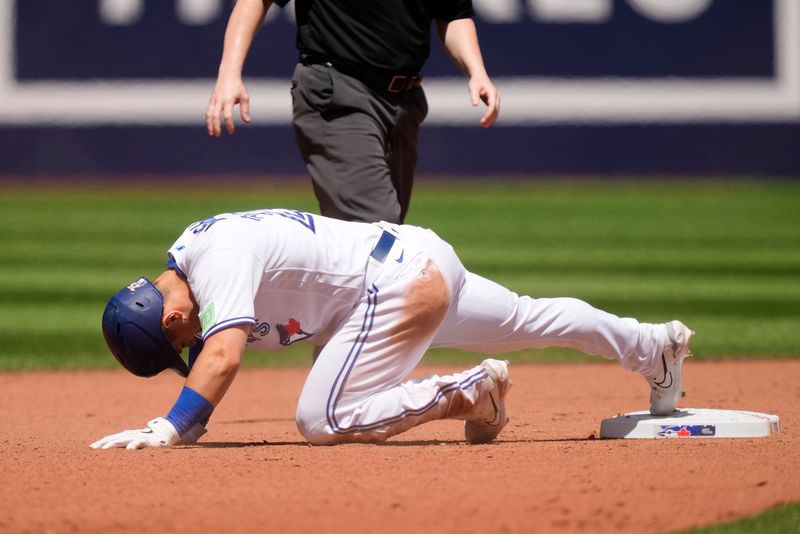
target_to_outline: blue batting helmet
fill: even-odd
[[[172,369],[184,377],[188,375],[188,367],[166,337],[161,325],[163,306],[163,295],[146,277],[141,277],[114,295],[109,301],[105,309],[102,320],[102,329],[107,345],[118,362],[126,369],[135,375],[143,377],[151,377],[168,368]]]

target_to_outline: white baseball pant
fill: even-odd
[[[486,397],[490,380],[481,366],[446,376],[431,376],[421,380],[405,380],[429,347],[448,347],[489,354],[536,348],[567,347],[618,361],[624,368],[642,373],[650,372],[669,341],[664,324],[649,324],[603,312],[578,299],[521,297],[496,283],[465,270],[451,246],[433,232],[414,227],[386,225],[398,237],[383,264],[370,259],[366,291],[357,306],[323,348],[306,381],[298,403],[296,418],[298,429],[310,443],[379,442],[430,420],[474,418],[476,406]]]

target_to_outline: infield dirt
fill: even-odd
[[[783,432],[765,439],[597,440],[602,418],[647,408],[647,386],[641,378],[614,365],[512,365],[510,369],[514,386],[507,400],[511,421],[496,443],[472,447],[463,441],[463,422],[442,421],[418,427],[381,445],[308,446],[294,427],[294,409],[307,369],[244,369],[213,417],[208,434],[195,446],[139,451],[88,449],[90,441],[127,428],[138,428],[169,409],[183,382],[172,373],[146,380],[118,372],[64,372],[0,374],[0,474],[0,532],[427,532],[436,533],[593,532],[664,532],[732,520],[800,497],[800,360],[707,363],[688,360],[685,372],[686,406],[747,410],[778,414]],[[456,369],[426,366],[416,376]]]

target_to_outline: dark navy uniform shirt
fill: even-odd
[[[430,24],[434,19],[448,21],[473,17],[472,0],[295,0],[297,24],[297,46],[301,54],[324,58],[335,64],[345,65],[357,70],[371,69],[393,73],[414,74],[420,71],[430,52]],[[276,4],[282,7],[290,0],[275,0]]]

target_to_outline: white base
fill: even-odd
[[[694,408],[683,408],[668,416],[651,416],[648,411],[634,412],[603,420],[601,424],[600,438],[654,439],[669,438],[742,438],[765,437],[780,431],[779,416],[747,411]]]

